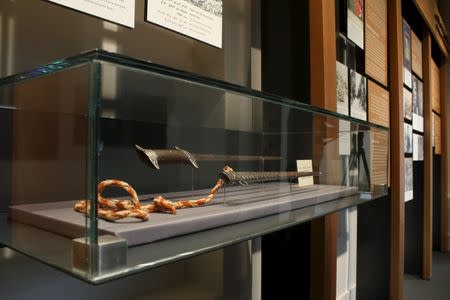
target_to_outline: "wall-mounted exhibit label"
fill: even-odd
[[[48,0],[50,1],[91,15],[99,17],[103,19],[134,28],[135,18],[135,0]]]
[[[222,9],[223,5],[222,0],[148,0],[147,5],[147,21],[151,22],[199,40],[217,47],[222,48]]]

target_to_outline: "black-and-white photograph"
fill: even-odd
[[[403,83],[410,88],[412,84],[411,79],[412,74],[411,72],[412,66],[412,62],[411,58],[412,54],[411,49],[411,30],[409,25],[404,19],[403,21],[403,70],[404,68],[403,75]]]
[[[350,70],[350,113],[351,117],[357,118],[363,120],[367,120],[367,89],[366,78],[360,74],[353,70]]]
[[[412,154],[413,152],[413,129],[411,125],[406,123],[404,123],[404,152],[407,153]]]
[[[412,83],[412,89],[413,111],[413,128],[418,131],[423,132],[423,83],[415,76],[413,76]]]
[[[423,136],[418,134],[413,134],[413,160],[416,161],[423,161]]]
[[[349,107],[349,95],[348,88],[349,90],[348,81],[348,67],[343,64],[337,61],[336,64],[336,82],[337,104],[337,112],[343,114],[348,115]]]
[[[405,88],[403,88],[403,94],[404,112],[404,118],[408,120],[412,121],[412,93]]]
[[[413,159],[409,157],[410,158],[405,158],[404,164],[405,188],[405,202],[413,199]]]

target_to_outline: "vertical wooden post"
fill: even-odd
[[[321,107],[331,111],[337,111],[336,92],[336,45],[335,0],[309,0],[310,31],[310,60],[311,104],[315,106]]]
[[[448,249],[448,192],[447,181],[448,175],[447,164],[448,160],[447,153],[448,147],[447,142],[447,128],[448,112],[446,78],[446,62],[440,66],[440,102],[441,110],[441,157],[441,180],[440,184],[441,190],[441,203],[440,218],[441,222],[440,235],[441,242],[440,243],[440,251],[445,253]]]
[[[432,107],[431,84],[431,72],[432,54],[431,49],[432,45],[430,32],[426,30],[423,40],[423,79],[424,92],[423,96],[424,120],[424,181],[423,228],[423,260],[422,277],[425,279],[431,279],[432,273],[432,238],[433,186],[433,175],[432,130]]]
[[[390,143],[391,197],[391,256],[390,279],[390,300],[399,300],[403,299],[404,264],[404,232],[405,228],[404,221],[404,152],[403,119],[403,45],[402,31],[403,33],[402,19],[401,0],[388,1],[388,16],[389,58],[390,100],[391,112]]]
[[[335,17],[335,0],[309,0],[309,7],[310,29],[310,56],[311,96],[311,104],[320,107],[333,111],[337,110],[336,93],[336,40]],[[313,221],[311,231],[311,288],[310,299],[319,300],[336,300],[336,292],[337,226],[337,214],[331,214]],[[323,124],[323,120],[314,120],[313,125],[315,129],[320,129]],[[322,146],[315,146],[314,153],[322,152],[322,149],[315,149]]]

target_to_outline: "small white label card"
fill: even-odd
[[[99,17],[106,20],[133,28],[135,27],[135,0],[47,0],[82,12],[88,14]]]
[[[312,164],[312,160],[297,160],[297,171],[300,172],[311,172],[313,171]],[[307,186],[312,185],[314,184],[314,180],[313,176],[306,176],[302,177],[299,177],[298,180],[298,185],[301,186]]]
[[[223,5],[222,0],[147,0],[147,6],[146,17],[147,21],[154,23],[177,32],[217,47],[222,49],[222,13]]]

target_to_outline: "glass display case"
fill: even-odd
[[[0,129],[2,141],[0,152],[1,201],[0,206],[0,243],[90,282],[98,283],[230,245],[298,224],[329,213],[372,200],[387,193],[388,132],[387,128],[309,106],[299,102],[99,50],[94,50],[74,57],[61,60],[0,80]]]

